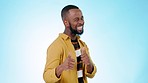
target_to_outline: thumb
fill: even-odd
[[[68,53],[68,58],[71,58],[71,52]]]
[[[86,51],[85,47],[82,47],[81,49],[81,53],[84,54],[86,53]]]

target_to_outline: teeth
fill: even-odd
[[[79,30],[82,30],[82,26],[76,28]]]

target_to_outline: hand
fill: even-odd
[[[63,65],[65,71],[66,70],[70,70],[74,68],[75,60],[71,58],[71,54],[69,52],[68,56],[62,65]]]
[[[61,74],[64,70],[70,70],[74,68],[75,60],[71,58],[71,54],[69,52],[68,56],[63,63],[64,64],[59,65],[56,69],[56,76],[59,78]]]
[[[93,64],[92,64],[90,59],[87,53],[86,54],[86,49],[83,47],[81,50],[81,59],[83,63],[87,66],[86,69],[87,67],[87,72],[90,73],[93,71]]]
[[[86,52],[85,48],[83,48],[85,47],[81,48],[81,58],[82,62],[86,65],[90,65],[91,63],[87,53]]]

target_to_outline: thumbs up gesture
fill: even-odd
[[[70,70],[74,68],[75,60],[71,57],[71,53],[69,53],[67,58],[66,59],[63,64],[64,68],[64,70]]]
[[[56,69],[55,71],[57,72],[55,72],[57,77],[59,78],[60,77],[62,72],[65,70],[70,70],[74,68],[75,60],[71,57],[71,53],[69,53],[68,56],[63,63],[64,64],[59,65]]]
[[[92,64],[90,59],[87,53],[86,54],[86,50],[84,46],[82,49],[81,47],[81,59],[83,63],[87,66],[86,69],[87,67],[87,72],[90,73],[93,71],[93,64]]]
[[[89,65],[91,63],[87,53],[86,54],[86,50],[84,46],[82,49],[81,47],[81,58],[82,62],[86,65]]]

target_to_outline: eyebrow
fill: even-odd
[[[80,17],[75,17],[74,20],[79,18]],[[81,19],[85,17],[83,16],[81,16]]]

